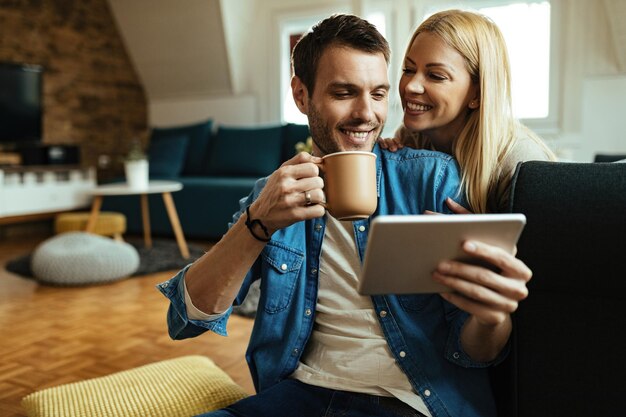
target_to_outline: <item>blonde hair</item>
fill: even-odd
[[[490,190],[496,186],[502,170],[502,164],[507,154],[512,148],[518,134],[522,133],[536,142],[552,157],[552,153],[538,137],[513,117],[512,110],[510,67],[506,44],[498,27],[487,17],[477,13],[458,10],[447,10],[432,15],[416,29],[408,45],[406,55],[409,51],[416,37],[423,32],[428,32],[437,36],[463,56],[472,81],[479,85],[480,103],[478,108],[469,112],[466,124],[454,142],[453,153],[461,168],[462,181],[471,210],[476,213],[483,213],[487,211],[487,200]],[[419,148],[428,148],[432,146],[427,139],[418,133],[411,133],[404,127],[400,135],[404,141],[408,135]]]

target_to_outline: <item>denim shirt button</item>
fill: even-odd
[[[459,359],[460,357],[460,356],[459,352],[454,352],[452,356],[453,356],[454,359]]]
[[[404,351],[400,351],[399,354],[400,357],[402,358],[406,357],[406,352]]]
[[[297,356],[299,352],[299,349],[298,348],[294,348],[292,352],[293,357],[294,356]]]
[[[322,228],[322,225],[320,224],[316,224],[315,226],[315,230],[319,232]]]
[[[282,271],[283,269],[283,271],[287,270],[288,266],[287,265],[283,263],[280,267]]]
[[[169,283],[170,282],[165,282],[161,284],[161,288],[165,288],[164,289],[168,287]]]
[[[364,232],[366,230],[365,226],[361,225],[361,227],[360,225],[358,229],[360,232]]]
[[[425,397],[429,397],[431,395],[431,391],[427,389],[425,390],[424,391],[424,395]]]
[[[312,313],[311,309],[309,308],[308,307],[305,311],[305,315],[308,316],[310,316]]]
[[[379,313],[379,314],[381,318],[385,318],[387,315],[387,311],[383,310],[382,309]]]
[[[316,274],[318,270],[316,268],[312,268],[310,271],[310,272],[312,275]]]

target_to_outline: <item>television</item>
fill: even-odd
[[[42,139],[42,112],[43,70],[42,66],[2,62],[0,66],[0,147],[18,149],[24,146],[30,146],[40,143]]]

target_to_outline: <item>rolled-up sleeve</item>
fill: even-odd
[[[187,271],[191,265],[190,264],[169,280],[157,285],[157,289],[170,301],[167,317],[168,330],[169,334],[172,339],[184,339],[197,336],[209,330],[221,335],[227,336],[226,325],[232,311],[232,306],[224,313],[208,320],[193,320],[188,317],[185,301],[184,278]]]
[[[464,350],[461,341],[461,333],[466,321],[470,315],[447,302],[445,302],[446,318],[449,324],[449,332],[446,345],[445,356],[447,360],[465,368],[484,368],[495,365],[503,361],[509,353],[509,342],[506,345],[494,360],[486,362],[476,361],[471,358]]]

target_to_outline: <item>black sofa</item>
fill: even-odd
[[[626,339],[623,335],[626,303],[626,163],[556,163],[535,161],[520,164],[514,179],[510,211],[524,213],[528,220],[518,245],[518,255],[533,271],[534,275],[529,284],[529,297],[521,303],[517,312],[513,315],[514,325],[511,353],[504,363],[494,369],[492,376],[500,417],[576,417],[624,415],[626,367]]]
[[[308,125],[289,124],[255,127],[239,127],[219,126],[214,130],[211,120],[197,124],[164,129],[153,129],[148,148],[150,179],[174,180],[183,183],[183,189],[172,194],[184,233],[187,238],[217,240],[226,232],[228,223],[239,208],[238,200],[249,194],[256,180],[270,174],[286,160],[294,156],[296,143],[305,142],[309,135]],[[127,234],[142,234],[141,211],[138,196],[120,196],[104,198],[102,210],[121,212],[127,216]],[[172,237],[173,233],[161,196],[156,194],[149,196],[151,232],[156,236]]]

